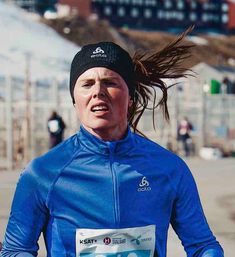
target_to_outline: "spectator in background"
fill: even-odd
[[[184,117],[180,122],[178,128],[178,140],[182,142],[184,153],[186,157],[190,156],[190,149],[191,149],[190,145],[192,144],[192,140],[190,134],[190,133],[193,128],[192,124],[189,122],[187,117]]]
[[[66,126],[61,116],[55,111],[54,110],[51,114],[50,118],[48,120],[47,125],[49,133],[50,141],[50,148],[51,148],[62,142],[65,128],[66,128]]]

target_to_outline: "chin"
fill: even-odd
[[[110,127],[110,122],[106,121],[102,121],[104,122],[98,122],[93,124],[89,124],[87,127],[93,130],[103,130],[107,129],[108,130],[111,126]]]

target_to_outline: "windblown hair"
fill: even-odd
[[[190,69],[183,67],[182,62],[191,56],[191,52],[192,44],[182,44],[182,41],[188,33],[192,31],[194,27],[189,27],[189,28],[161,50],[156,52],[144,53],[136,52],[133,57],[133,61],[135,69],[135,75],[136,89],[135,98],[132,106],[129,111],[128,120],[129,124],[135,133],[144,134],[136,128],[145,110],[149,108],[152,112],[152,119],[154,130],[155,128],[155,111],[159,106],[163,111],[163,115],[166,121],[170,120],[167,103],[168,95],[168,89],[174,85],[167,86],[163,80],[164,79],[174,79],[189,76]],[[157,101],[157,92],[160,88],[162,92],[162,97]],[[149,106],[151,101],[153,103]]]

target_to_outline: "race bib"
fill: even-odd
[[[48,123],[49,131],[53,133],[57,132],[59,129],[59,122],[56,120],[50,120]]]
[[[154,253],[155,245],[155,225],[150,225],[148,226],[131,228],[117,229],[76,229],[76,257],[153,257]]]

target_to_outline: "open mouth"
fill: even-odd
[[[91,108],[91,111],[94,112],[102,112],[110,110],[109,109],[107,105],[105,104],[98,104],[100,105],[96,105]]]

